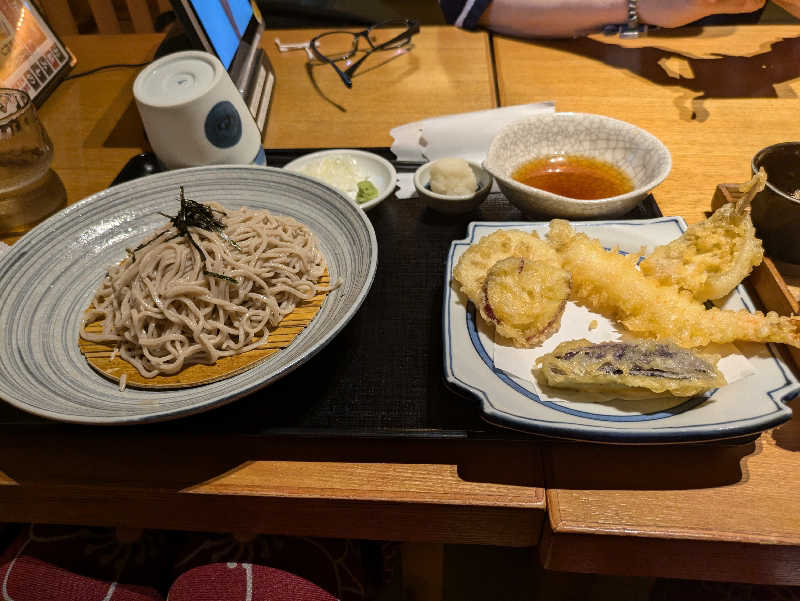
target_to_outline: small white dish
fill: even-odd
[[[476,316],[473,306],[452,282],[452,270],[471,243],[499,229],[517,229],[534,232],[544,238],[549,228],[548,222],[471,222],[465,239],[452,241],[445,269],[443,319],[444,373],[449,385],[479,403],[483,418],[497,425],[553,437],[594,442],[652,444],[699,442],[752,436],[789,420],[793,413],[786,403],[800,395],[800,383],[774,344],[744,343],[736,344],[740,354],[750,363],[752,374],[693,398],[653,399],[642,401],[602,401],[570,391],[543,390],[535,383],[499,368],[495,363],[493,332]],[[658,219],[572,222],[574,228],[600,240],[606,248],[618,246],[621,252],[638,253],[643,246],[649,249],[668,242],[686,230],[686,223],[681,217],[662,217]],[[720,307],[725,309],[755,311],[755,303],[744,286],[739,284]],[[581,326],[591,331],[591,314],[587,313]]]
[[[361,173],[378,189],[378,195],[374,198],[362,203],[356,204],[365,211],[375,207],[393,193],[397,184],[397,174],[395,168],[389,161],[374,153],[355,149],[331,149],[310,153],[299,157],[284,165],[284,169],[297,172],[310,163],[331,156],[340,156],[352,158],[356,163]],[[350,197],[329,183],[319,179],[321,181],[349,198]]]
[[[478,207],[487,197],[491,189],[493,181],[492,175],[480,165],[471,161],[466,161],[475,175],[477,183],[477,188],[473,194],[453,196],[436,193],[429,188],[431,168],[436,161],[431,161],[418,168],[414,175],[414,184],[417,191],[427,206],[442,213],[451,214],[459,214],[471,211]]]
[[[491,142],[484,165],[497,181],[502,193],[529,218],[540,218],[544,216],[579,218],[622,215],[631,210],[668,176],[672,165],[670,152],[663,143],[650,133],[630,123],[596,114],[563,112],[559,113],[541,113],[506,125]],[[511,178],[514,171],[530,160],[553,154],[578,155],[605,161],[619,168],[631,178],[634,189],[628,193],[596,200],[585,200],[566,197],[521,183]]]

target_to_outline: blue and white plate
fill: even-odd
[[[538,232],[543,238],[549,227],[547,223],[470,223],[466,239],[453,242],[447,259],[443,312],[444,366],[447,383],[479,400],[484,418],[493,424],[549,436],[577,440],[619,443],[665,443],[716,440],[753,435],[787,421],[793,413],[785,403],[800,394],[800,384],[773,344],[737,343],[738,359],[749,366],[744,375],[725,386],[691,399],[652,399],[645,401],[616,401],[552,389],[545,392],[530,379],[496,367],[493,357],[493,332],[476,316],[474,308],[452,281],[452,269],[469,245],[490,233],[503,228]],[[607,249],[618,245],[621,252],[638,253],[643,246],[648,251],[677,237],[687,228],[682,218],[668,217],[649,220],[629,221],[572,222],[574,228],[600,240]],[[741,284],[724,301],[721,308],[755,310],[754,302]]]
[[[31,230],[0,258],[0,398],[25,411],[60,421],[97,424],[143,423],[175,418],[217,407],[256,391],[292,371],[322,349],[356,313],[370,289],[376,272],[378,248],[373,227],[363,211],[353,202],[316,180],[280,169],[250,166],[212,166],[169,171],[114,186],[66,208]],[[80,321],[107,269],[125,257],[127,248],[133,248],[166,220],[157,212],[176,213],[180,185],[185,186],[186,196],[201,202],[216,201],[232,209],[244,206],[290,216],[307,225],[314,233],[327,260],[331,280],[342,284],[328,295],[316,316],[289,346],[248,371],[214,383],[180,390],[119,390],[118,385],[103,378],[90,367],[77,346]],[[281,403],[286,399],[270,399],[267,393],[263,401]]]

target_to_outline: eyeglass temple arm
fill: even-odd
[[[406,43],[410,42],[412,36],[419,33],[419,24],[414,22],[409,24],[409,29],[388,40],[377,46],[373,46],[373,50],[381,49],[394,43],[401,39],[406,38]],[[372,44],[367,34],[367,40]],[[368,33],[371,30],[367,30]]]
[[[362,62],[375,50],[380,50],[393,43],[403,38],[407,38],[407,42],[410,41],[411,36],[419,32],[419,23],[415,20],[409,20],[409,30],[400,34],[378,46],[374,46],[370,40],[368,35],[369,29],[362,33],[372,47],[370,51],[366,52],[358,61],[348,66],[344,73],[351,77],[352,77]]]
[[[335,70],[344,83],[348,88],[352,88],[352,77],[358,68],[371,52],[367,52],[360,59],[348,66],[348,68],[344,71],[339,68],[334,61],[326,60]]]
[[[371,51],[366,53],[354,63],[350,64],[344,72],[348,77],[352,77],[357,69],[363,62],[371,53]]]
[[[350,67],[345,71],[343,71],[338,67],[334,61],[326,60],[326,62],[332,66],[343,82],[348,88],[352,88],[352,82],[351,77],[352,73]],[[363,57],[356,65],[363,61]]]
[[[322,54],[315,48],[312,40],[309,51],[310,56],[324,63],[328,64],[332,67],[342,80],[346,87],[352,88],[352,81],[350,77],[337,66],[336,62],[331,60]]]
[[[343,71],[337,66],[335,62],[323,57],[334,69],[348,88],[352,88],[352,77],[357,69],[363,62],[376,48],[373,46],[371,50],[367,52],[358,60],[350,65]],[[384,46],[395,41],[400,38],[413,35],[419,32],[419,22],[415,20],[410,20],[409,27],[410,31],[399,35],[380,46]],[[369,39],[367,34],[369,30],[360,33]]]

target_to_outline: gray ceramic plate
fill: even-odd
[[[52,419],[76,423],[119,424],[150,422],[175,418],[221,406],[269,384],[301,365],[327,344],[355,314],[370,289],[377,266],[377,244],[374,231],[364,212],[353,202],[315,180],[280,169],[244,166],[213,166],[166,172],[115,186],[83,200],[48,219],[25,235],[0,260],[0,398],[23,410]],[[118,386],[95,373],[80,353],[77,343],[81,316],[108,267],[118,262],[165,219],[156,212],[176,213],[179,185],[184,185],[188,197],[201,202],[217,201],[229,207],[261,208],[293,217],[309,226],[316,235],[329,264],[331,281],[341,280],[341,286],[329,294],[317,316],[287,348],[251,370],[216,383],[175,391],[118,390]]]

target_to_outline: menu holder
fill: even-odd
[[[781,315],[795,315],[800,314],[800,306],[796,295],[791,291],[779,270],[775,262],[766,256],[762,263],[754,269],[746,281],[752,286],[766,311],[774,311]],[[711,205],[715,209],[729,202],[735,202],[741,193],[738,192],[739,184],[719,184],[716,189]],[[796,369],[800,370],[800,349],[786,345],[780,345],[781,349],[794,365]]]
[[[51,28],[33,3],[28,0],[0,0],[0,87],[19,89],[25,91],[31,98],[36,106],[40,105],[76,63],[76,59]]]

